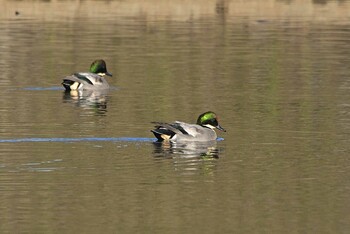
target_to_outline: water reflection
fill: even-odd
[[[212,141],[208,142],[189,142],[183,143],[161,142],[153,142],[155,148],[154,151],[155,155],[163,157],[169,157],[173,158],[174,156],[178,156],[186,158],[219,158],[219,151],[217,147],[217,141]]]
[[[84,109],[93,110],[94,110],[96,114],[100,115],[104,115],[107,111],[108,94],[108,90],[97,91],[85,90],[75,90],[73,91],[65,91],[63,97],[63,102],[66,103],[71,103],[78,107],[80,107]]]
[[[154,142],[154,154],[157,159],[169,158],[173,160],[173,169],[179,173],[184,178],[183,182],[188,183],[192,183],[196,182],[196,175],[205,175],[205,180],[211,178],[215,173],[219,156],[219,152],[216,141],[202,143],[202,142],[181,143],[159,142]]]
[[[349,190],[350,75],[349,18],[350,1],[297,1],[293,0],[243,1],[216,0],[212,1],[57,1],[46,3],[39,1],[5,1],[0,9],[0,62],[2,70],[0,77],[0,183],[1,233],[16,233],[20,229],[32,233],[48,233],[58,230],[63,233],[75,230],[79,233],[144,233],[185,232],[224,233],[327,233],[347,233],[350,218],[348,210]],[[206,146],[195,144],[153,144],[154,138],[132,140],[123,137],[151,137],[147,126],[150,121],[176,118],[192,120],[194,114],[204,109],[213,109],[222,114],[221,118],[234,130],[225,134],[225,141]],[[58,78],[84,67],[99,56],[108,60],[120,79],[112,79],[110,84],[124,87],[121,91],[102,94],[89,92],[64,94]],[[13,15],[15,10],[21,13],[17,16]]]
[[[8,172],[21,172],[25,171],[32,172],[51,172],[64,169],[64,167],[61,167],[59,163],[60,163],[64,160],[60,159],[54,159],[52,160],[36,162],[28,162],[17,165],[14,165],[4,166],[4,169],[7,169]],[[1,164],[0,167],[1,169]]]

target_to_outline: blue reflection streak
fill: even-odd
[[[152,142],[156,140],[153,138],[131,138],[127,137],[113,138],[103,138],[91,137],[87,137],[85,138],[28,138],[8,139],[0,139],[0,143],[8,143],[29,142],[77,142],[92,141],[96,142],[97,141],[106,141],[127,142]]]
[[[28,138],[8,139],[0,139],[0,143],[11,143],[32,142],[91,142],[89,141],[96,142],[106,141],[115,142],[154,142],[157,140],[154,138],[144,138],[124,137],[114,137],[108,138],[90,137],[87,137],[83,138]],[[218,142],[219,141],[225,140],[222,138],[217,138]]]
[[[51,91],[60,90],[64,90],[64,88],[60,86],[55,86],[51,87],[27,87],[23,88],[23,90],[32,91]]]

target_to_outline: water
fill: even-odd
[[[347,233],[350,228],[349,220],[350,84],[349,1],[237,1],[173,2],[65,1],[2,1],[0,12],[0,191],[0,233]],[[157,144],[150,130],[154,126],[149,122],[180,120],[193,123],[199,114],[211,109],[219,115],[220,123],[228,132],[218,132],[221,141],[208,144]],[[106,59],[108,70],[115,75],[107,80],[114,87],[107,93],[90,92],[65,94],[60,84],[63,77],[76,71],[86,71],[93,60],[98,58]]]

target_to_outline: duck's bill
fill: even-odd
[[[108,71],[105,73],[107,76],[111,76],[112,77],[113,76],[111,72],[110,74]]]
[[[227,131],[222,127],[219,125],[216,126],[217,129],[222,131],[225,132]]]

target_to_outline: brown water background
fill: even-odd
[[[350,1],[253,0],[249,1],[177,1],[16,1],[0,0],[0,233],[348,233],[350,229],[350,143]],[[221,125],[226,128],[227,133],[217,132],[224,140],[211,147],[187,145],[174,148],[151,143],[151,121],[180,121],[194,122],[199,114],[207,110],[214,110],[219,116]],[[113,88],[108,94],[88,93],[78,96],[64,94],[60,84],[63,77],[77,71],[87,71],[93,59],[104,58],[113,77],[108,79]]]

